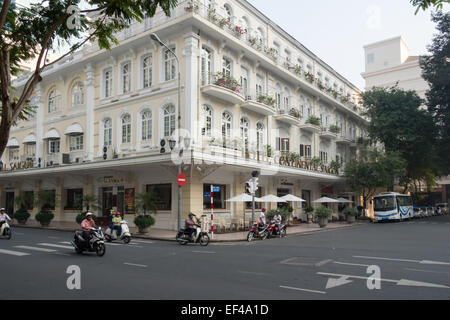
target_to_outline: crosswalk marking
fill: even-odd
[[[71,246],[67,246],[55,244],[47,243],[39,243],[36,245],[43,246],[59,248],[68,249],[73,249],[73,247]]]
[[[131,244],[135,243],[133,242],[140,243],[148,244],[152,244],[155,242],[150,241],[140,240],[132,240],[132,243]]]
[[[41,248],[29,246],[15,246],[15,248],[28,250],[44,252],[54,252],[58,250],[51,249]]]
[[[0,253],[11,255],[18,256],[26,256],[31,254],[28,253],[21,252],[8,250],[3,249],[0,249]]]

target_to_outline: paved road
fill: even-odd
[[[109,244],[105,257],[99,258],[94,254],[76,255],[70,245],[72,233],[44,230],[17,228],[13,229],[13,240],[0,240],[0,273],[2,277],[0,299],[195,299],[239,299],[282,299],[450,299],[450,216],[399,223],[371,224],[348,229],[248,243],[216,243],[205,248],[198,246],[180,246],[173,242],[133,240],[131,245]],[[68,276],[67,267],[77,265],[81,270],[81,290],[68,290],[66,284]],[[367,273],[367,268],[372,265],[380,267],[381,289],[368,290],[367,280],[372,274]]]

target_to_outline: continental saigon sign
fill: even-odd
[[[307,161],[296,159],[289,159],[291,158],[285,156],[281,156],[279,159],[279,164],[280,166],[284,166],[301,169],[313,171],[330,174],[339,175],[339,171],[334,168],[332,168],[329,166],[322,165],[313,163],[311,161]]]
[[[10,171],[26,169],[34,168],[34,162],[30,160],[25,161],[11,162],[9,164],[9,169],[5,163],[1,169],[1,170],[6,171]]]

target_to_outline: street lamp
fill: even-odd
[[[257,171],[253,171],[252,174],[252,178],[247,182],[249,187],[249,191],[252,197],[252,223],[254,223],[255,219],[254,220],[255,210],[255,198],[256,192],[258,189],[258,182],[260,173]]]
[[[151,33],[150,38],[161,46],[167,49],[171,53],[173,54],[175,58],[177,63],[178,79],[178,144],[180,149],[180,153],[182,156],[181,135],[180,137],[181,131],[181,80],[180,65],[178,57],[173,50],[163,43],[159,37],[155,33]],[[178,230],[182,229],[181,228],[181,188],[182,187],[178,186]],[[182,172],[181,164],[181,160],[178,166],[178,174],[179,176]]]

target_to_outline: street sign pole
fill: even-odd
[[[211,199],[211,239],[214,239],[214,208],[213,210],[214,205],[213,198],[214,191],[214,187],[215,186],[211,185],[211,193],[210,191]]]
[[[254,219],[255,211],[255,195],[256,194],[252,193],[252,226],[255,222],[255,217]]]

